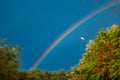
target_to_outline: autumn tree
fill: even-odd
[[[98,33],[98,35],[97,35],[95,40],[90,40],[86,47],[86,51],[83,55],[81,60],[80,61],[78,65],[78,67],[77,67],[71,71],[74,72],[76,80],[94,80],[92,79],[97,80],[120,80],[120,27],[119,27],[115,25],[110,26],[112,27],[105,29],[107,30],[101,29]]]

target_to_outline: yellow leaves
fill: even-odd
[[[110,63],[112,66],[115,62],[116,61],[112,59],[110,62]]]
[[[114,80],[116,79],[115,76],[118,75],[117,72],[115,72],[119,70],[119,72],[120,72],[120,64],[119,66],[120,62],[120,27],[119,27],[116,25],[112,25],[111,27],[106,30],[102,29],[99,32],[95,40],[90,40],[86,47],[86,53],[84,53],[82,58],[79,64],[80,64],[79,66],[79,70],[82,75],[80,76],[84,76],[84,79],[81,77],[83,80],[87,80],[88,78],[88,77],[92,80],[96,79],[100,80],[98,79],[104,80],[109,79],[107,80],[114,78]],[[95,77],[98,76],[98,78]],[[120,76],[120,73],[119,75]],[[91,77],[92,76],[94,77]]]
[[[113,31],[117,30],[118,26],[114,24],[113,24],[110,29],[111,30]]]

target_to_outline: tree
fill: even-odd
[[[68,80],[68,76],[67,76],[65,71],[62,69],[60,69],[58,73],[58,80]]]
[[[50,80],[58,80],[58,75],[56,71],[52,71],[51,73],[51,77]]]
[[[111,27],[106,30],[102,29],[98,32],[98,35],[97,35],[95,40],[90,40],[87,46],[86,47],[86,51],[83,55],[83,56],[78,65],[78,67],[75,67],[77,68],[73,70],[74,73],[77,72],[79,73],[75,75],[77,75],[77,79],[75,80],[94,80],[92,79],[97,80],[120,80],[120,27],[116,26],[117,25],[112,25]]]
[[[43,77],[44,79],[42,80],[50,80],[51,75],[50,72],[48,72],[47,68],[44,72],[43,70]]]
[[[28,72],[28,76],[29,80],[44,80],[43,77],[44,79],[43,74],[40,70],[36,69],[34,70],[32,70]]]
[[[20,53],[20,49],[21,50],[18,46],[15,48],[12,47],[12,45],[3,45],[5,46],[0,46],[0,80],[15,80],[17,75],[19,64],[19,63],[18,59],[17,59]],[[2,45],[5,41],[3,41],[7,39],[4,39],[0,41]]]
[[[30,80],[28,77],[28,72],[26,71],[21,71],[17,73],[17,77],[16,80]],[[35,80],[35,79],[34,78],[34,80]]]

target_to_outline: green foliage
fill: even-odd
[[[43,74],[40,70],[36,69],[38,70],[32,70],[28,72],[28,76],[29,80],[41,80],[39,79],[43,80]]]
[[[28,72],[26,71],[21,71],[17,73],[17,78],[14,80],[29,80],[28,76]],[[34,80],[36,80],[35,78]]]
[[[16,75],[18,71],[19,64],[19,60],[18,62],[17,57],[19,56],[20,48],[19,47],[13,48],[12,45],[6,45],[2,47],[1,45],[0,50],[0,80],[14,80],[15,79],[17,75]],[[1,42],[3,43],[5,41],[2,41],[6,39],[4,39],[0,41]]]
[[[67,77],[66,72],[65,71],[61,69],[58,73],[58,80],[68,80]]]
[[[77,70],[80,73],[75,75],[76,78],[78,78],[74,80],[94,80],[92,79],[97,80],[119,80],[120,78],[120,27],[119,27],[115,25],[114,25],[112,26],[106,30],[101,29],[98,33],[98,35],[97,35],[95,40],[90,40],[86,48],[86,53],[84,53],[82,58],[79,63],[78,67],[77,68],[76,66],[76,70],[73,70],[71,71],[73,72],[77,72],[75,71]]]
[[[61,69],[58,71],[49,72],[48,70],[40,71],[42,70],[36,69],[28,71],[19,71],[18,69],[19,65],[19,61],[18,58],[20,55],[21,47],[20,49],[17,45],[15,48],[11,45],[3,45],[5,46],[0,45],[0,80],[120,80],[120,27],[114,25],[109,28],[106,29],[108,30],[101,29],[98,33],[95,40],[90,40],[88,44],[86,46],[86,51],[82,56],[82,58],[79,63],[77,67],[72,67],[71,71],[66,72],[62,69]],[[1,41],[0,39],[0,44],[3,44],[6,40],[7,39],[2,39]]]
[[[65,71],[63,70],[62,69],[57,72],[56,71],[50,72],[47,70],[41,71],[38,69],[34,70],[32,70],[28,72],[28,76],[29,80],[68,80],[68,76],[67,76]]]
[[[20,58],[18,58],[20,55],[21,48],[17,46],[16,46],[14,49],[12,45],[6,45],[2,46],[2,45],[0,47],[0,80],[68,80],[68,76],[67,76],[65,71],[61,69],[60,71],[56,72],[50,72],[47,70],[41,71],[38,69],[27,71],[20,71],[18,70],[19,66],[19,61],[18,59]],[[6,40],[7,39],[2,39],[1,41],[0,39],[0,44],[1,44],[3,44]]]

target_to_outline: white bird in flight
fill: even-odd
[[[84,41],[86,39],[84,37],[80,37],[80,39]]]

